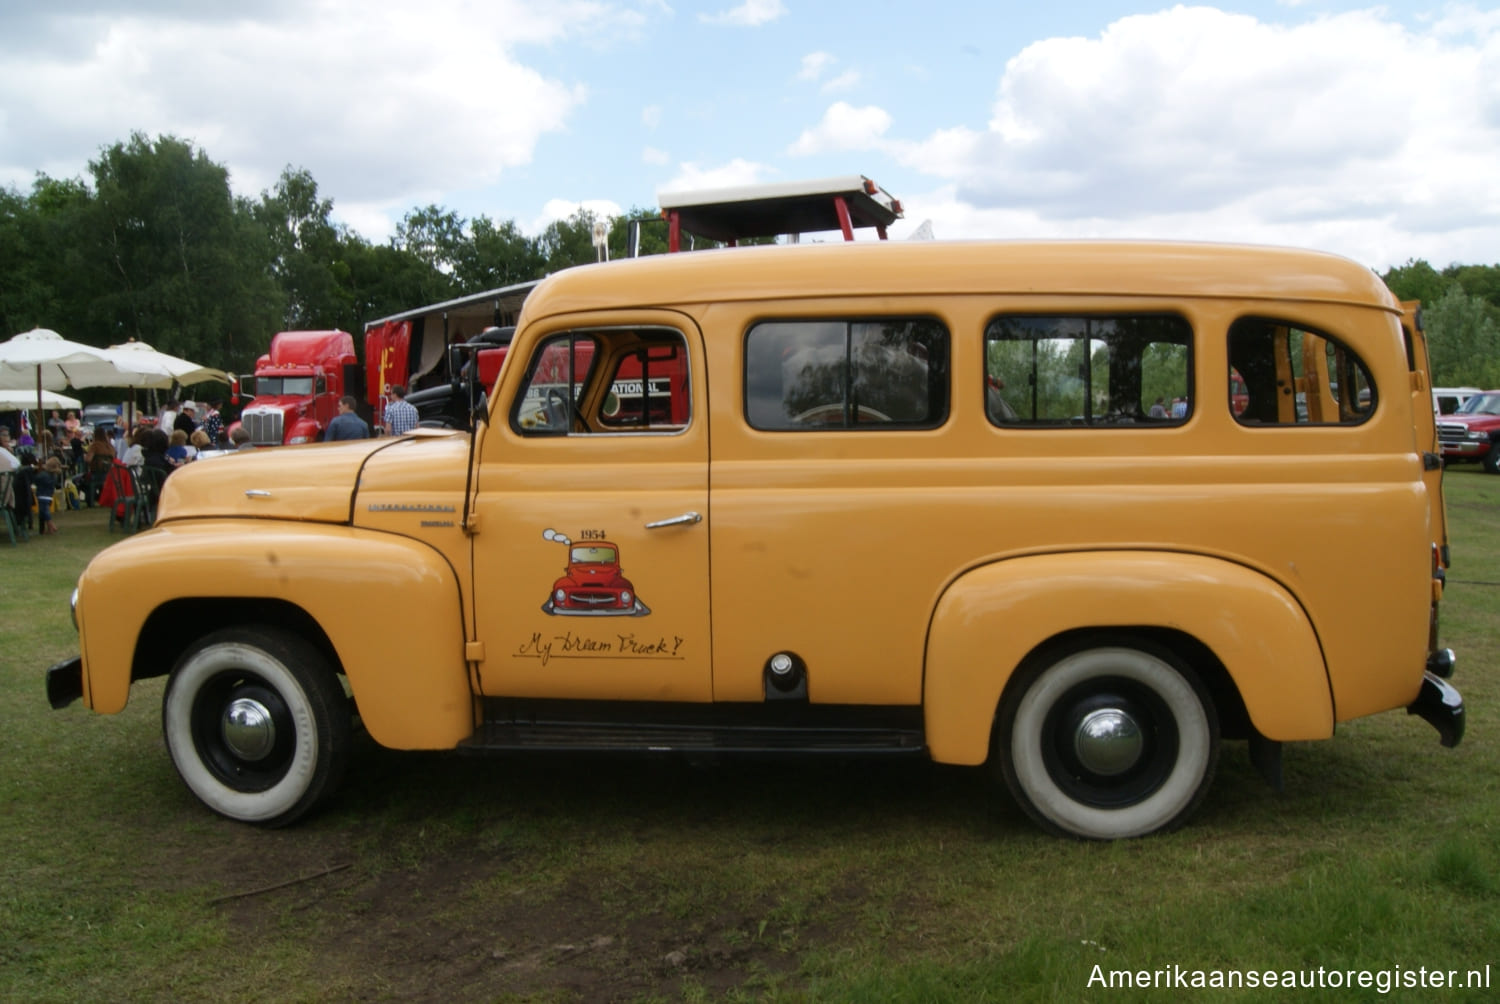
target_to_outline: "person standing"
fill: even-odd
[[[183,431],[187,438],[197,429],[196,413],[196,404],[192,401],[187,401],[182,404],[181,409],[175,418],[172,427],[164,430],[170,436],[174,431]]]
[[[52,517],[52,507],[55,496],[62,491],[65,479],[60,460],[55,457],[48,457],[46,462],[33,476],[33,484],[37,504],[38,526],[40,535],[50,535],[58,532]]]
[[[369,438],[370,433],[369,426],[355,413],[356,399],[347,395],[340,398],[338,405],[339,413],[330,422],[324,437],[325,441],[343,441]]]
[[[218,449],[224,441],[224,425],[220,410],[222,402],[216,400],[208,403],[205,417],[201,427],[208,437],[210,449]]]
[[[394,399],[385,409],[385,431],[392,436],[402,435],[417,427],[419,420],[419,414],[415,406],[406,401],[406,388],[400,384],[391,387],[390,393]]]

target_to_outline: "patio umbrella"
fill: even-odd
[[[70,385],[75,387],[101,385],[98,381],[118,372],[114,363],[103,355],[103,350],[68,340],[50,329],[37,328],[17,335],[0,345],[0,390],[34,389],[38,412],[42,410],[43,390],[59,390]]]
[[[0,410],[17,410],[30,409],[39,404],[45,409],[82,409],[82,402],[78,399],[53,391],[43,390],[40,401],[33,390],[0,390]]]
[[[70,385],[75,387],[97,385],[90,380],[117,372],[115,364],[103,354],[103,350],[65,339],[55,331],[38,328],[17,335],[0,345],[0,389],[37,389],[60,390]]]
[[[175,383],[184,385],[212,381],[229,384],[231,378],[226,372],[194,363],[156,350],[147,343],[132,340],[102,350],[120,372],[120,379],[131,382],[100,384],[107,386],[125,386],[155,389],[168,389]]]

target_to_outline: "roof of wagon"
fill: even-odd
[[[1397,311],[1400,307],[1375,273],[1347,259],[1326,253],[1286,248],[1206,243],[1093,241],[1015,242],[868,242],[739,248],[650,257],[563,270],[543,281],[524,308],[529,317],[565,311],[778,298],[806,298],[848,295],[962,294],[1023,294],[1213,297],[1352,303]]]

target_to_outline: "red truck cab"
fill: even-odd
[[[352,334],[341,330],[319,331],[283,331],[273,336],[269,352],[258,360],[255,373],[255,397],[241,412],[240,423],[251,435],[251,441],[259,446],[290,445],[321,440],[328,424],[338,412],[337,401],[357,385],[358,368]]]
[[[1463,462],[1481,462],[1488,473],[1500,473],[1500,391],[1486,391],[1472,396],[1454,413],[1442,416],[1437,425],[1444,463]]]

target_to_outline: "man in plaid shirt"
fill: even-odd
[[[385,430],[391,436],[401,435],[417,427],[419,420],[418,410],[405,400],[406,392],[404,386],[396,385],[391,388],[391,394],[394,399],[385,408]]]

